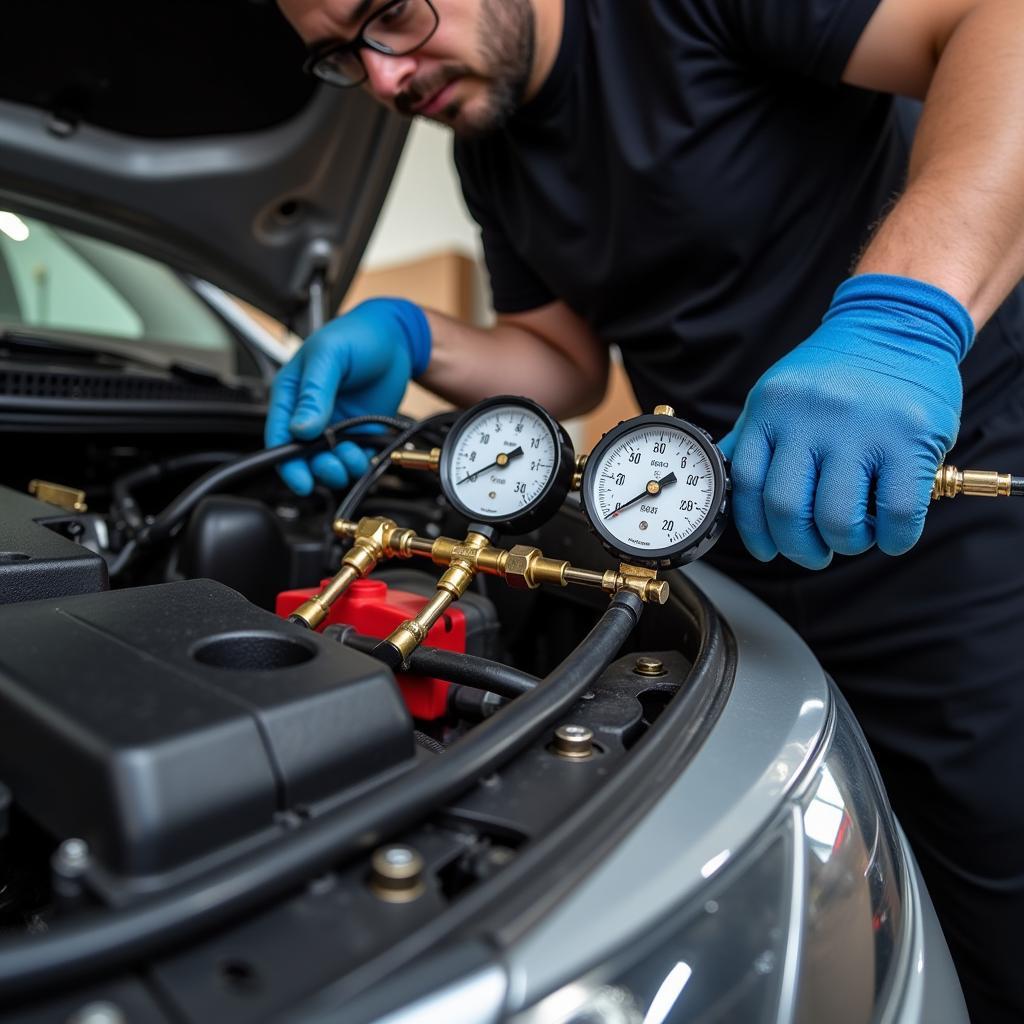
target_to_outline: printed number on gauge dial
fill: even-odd
[[[705,449],[686,432],[674,427],[649,426],[623,436],[604,454],[598,467],[594,512],[603,527],[623,548],[657,551],[683,544],[700,529],[712,512],[716,487],[714,467]]]

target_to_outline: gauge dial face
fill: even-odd
[[[468,421],[448,443],[454,445],[450,459],[446,460],[446,489],[470,514],[482,520],[513,520],[528,510],[544,493],[558,467],[558,452],[556,439],[546,421],[527,405],[490,405]]]
[[[633,552],[649,557],[663,557],[688,545],[717,512],[716,495],[721,495],[714,462],[705,447],[686,431],[670,424],[646,423],[613,439],[605,451],[598,450],[596,465],[587,467],[588,492],[585,496],[593,525],[627,559]]]

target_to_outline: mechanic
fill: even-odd
[[[1024,503],[948,502],[926,515],[934,472],[958,436],[957,464],[1023,472],[1024,312],[1016,286],[1024,271],[1024,5],[1016,0],[290,0],[279,3],[311,51],[308,69],[336,86],[361,85],[387,107],[451,125],[464,196],[481,229],[498,320],[490,329],[475,328],[400,300],[373,299],[315,333],[277,379],[266,435],[269,445],[313,436],[344,414],[394,411],[410,377],[461,406],[495,393],[528,394],[562,417],[585,412],[605,393],[611,343],[617,345],[642,408],[665,402],[718,437],[732,464],[735,532],[711,559],[771,604],[799,630],[849,698],[873,746],[897,813],[913,844],[958,967],[973,1020],[986,1023],[1024,1019],[1024,976],[1017,963],[1024,908],[1024,804],[1016,787],[1024,772],[1024,696],[1013,647],[1024,612],[1024,575],[1013,561],[1024,531]],[[348,445],[282,471],[293,490],[309,493],[314,475],[336,488],[367,468],[363,452]],[[919,126],[896,97],[926,99]]]

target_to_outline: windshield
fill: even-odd
[[[236,372],[237,343],[228,328],[170,268],[150,258],[118,246],[30,217],[0,210],[0,326],[28,328],[134,342],[148,350],[187,358],[219,372]]]

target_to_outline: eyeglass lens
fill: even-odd
[[[430,3],[425,0],[398,0],[385,6],[365,24],[360,37],[362,44],[387,55],[402,55],[413,51],[428,40],[437,26],[437,17]],[[316,62],[313,70],[317,77],[338,85],[360,84],[367,77],[358,49],[344,48],[326,54]]]
[[[367,43],[382,52],[389,52],[396,55],[407,53],[423,44],[434,30],[436,22],[434,13],[430,5],[422,0],[400,0],[399,3],[386,6],[365,26],[363,37]]]

